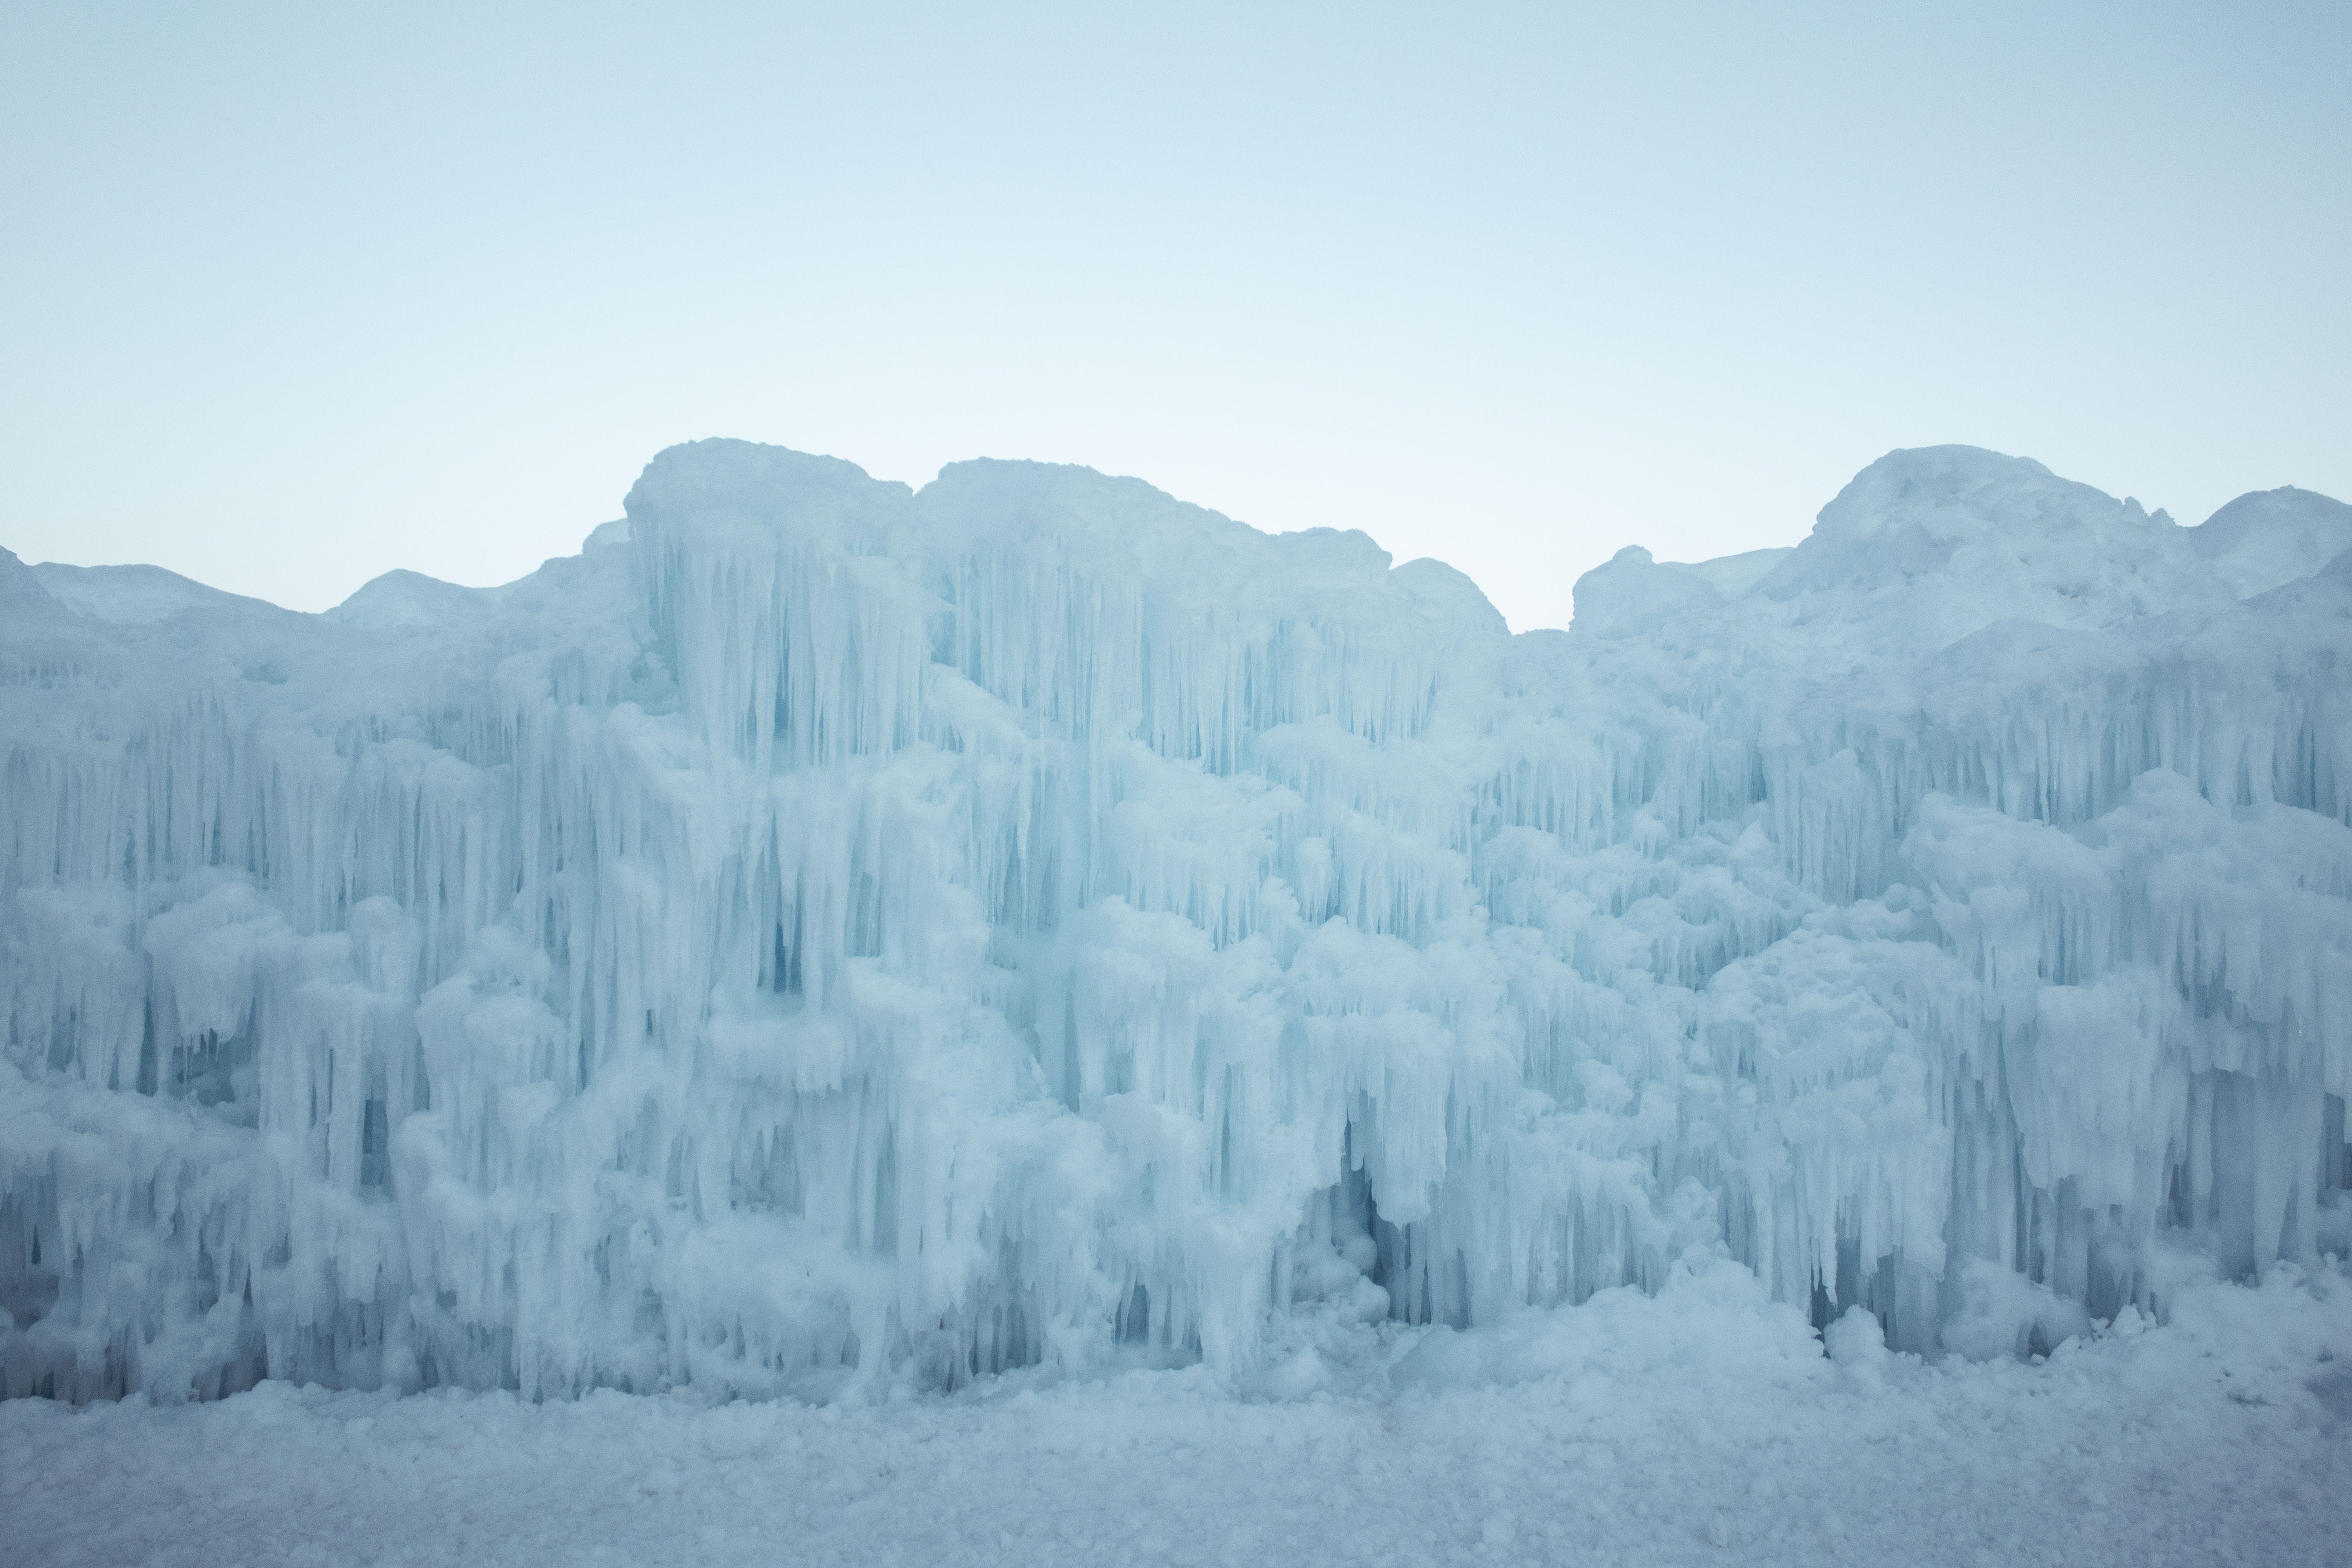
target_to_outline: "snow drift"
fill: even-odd
[[[1573,631],[1512,635],[1468,579],[1329,530],[1274,537],[1090,470],[975,461],[914,493],[839,461],[728,441],[667,451],[583,552],[490,592],[394,573],[323,616],[297,616],[149,569],[0,565],[0,1394],[214,1395],[272,1376],[348,1386],[828,1394],[850,1380],[949,1386],[1010,1367],[1202,1362],[1246,1384],[1297,1324],[1481,1324],[1625,1284],[1654,1290],[1692,1247],[1726,1252],[1856,1345],[1861,1305],[1895,1348],[2002,1353],[2132,1307],[2155,1313],[2193,1256],[2236,1277],[2347,1249],[2345,1089],[2352,1050],[2352,508],[2293,489],[2242,498],[2197,530],[1990,452],[1897,451],[1858,476],[1799,548],[1683,566],[1630,549],[1578,584]]]

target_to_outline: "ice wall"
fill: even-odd
[[[1629,550],[1578,584],[1574,631],[1512,636],[1466,578],[1328,530],[1274,537],[1087,469],[962,463],[918,493],[826,458],[709,441],[665,452],[584,552],[496,592],[394,574],[322,617],[293,615],[157,574],[0,564],[0,1393],[215,1394],[269,1375],[349,1384],[827,1394],[851,1383],[943,1386],[1041,1360],[1077,1370],[1200,1358],[1245,1384],[1286,1325],[1478,1321],[1663,1275],[1689,1247],[1725,1247],[1823,1321],[1860,1300],[1902,1346],[1928,1349],[2004,1278],[2054,1313],[2154,1308],[2186,1255],[2238,1273],[2346,1247],[2344,1093],[2352,1048],[2352,509],[2295,490],[2242,499],[2200,530],[1973,448],[1896,452],[1857,477],[1800,548],[1678,566]]]

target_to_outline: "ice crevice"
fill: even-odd
[[[1041,464],[959,463],[918,493],[834,459],[719,440],[664,452],[584,551],[497,591],[394,574],[324,616],[297,616],[148,569],[0,565],[0,1395],[212,1397],[272,1376],[361,1388],[667,1389],[820,1398],[893,1384],[947,1389],[1015,1367],[1204,1363],[1251,1387],[1297,1325],[1479,1324],[1627,1284],[1655,1290],[1693,1247],[1730,1256],[1826,1326],[1861,1304],[1896,1349],[2001,1354],[2131,1308],[2161,1316],[2176,1281],[2352,1251],[2344,1107],[2352,1064],[2352,508],[2294,489],[2245,497],[2198,529],[1971,447],[1895,452],[1856,477],[1798,548],[1683,565],[1629,550],[1578,584],[1572,630],[1513,635],[1465,577],[1332,530],[1269,536],[1129,480]]]

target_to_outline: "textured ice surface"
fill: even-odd
[[[0,566],[0,1394],[212,1395],[271,1377],[352,1388],[831,1394],[1192,1363],[1218,1386],[1301,1395],[1420,1327],[1484,1331],[1622,1285],[1655,1292],[1682,1258],[1728,1255],[1866,1375],[1877,1351],[2030,1354],[2122,1314],[2161,1318],[2199,1269],[2238,1278],[2346,1250],[2344,1090],[2352,1057],[2352,509],[2295,490],[2243,498],[2196,530],[1994,453],[1898,451],[1856,478],[1799,548],[1679,566],[1629,550],[1578,584],[1575,630],[1512,636],[1467,578],[1329,530],[1270,537],[1130,481],[1029,463],[961,463],[918,493],[832,459],[709,441],[663,453],[585,552],[493,593],[394,573],[322,617],[290,614],[142,570]],[[1412,1352],[1429,1378],[1472,1377],[1436,1333]]]
[[[1231,1399],[1202,1367],[1082,1382],[1019,1372],[957,1396],[863,1407],[593,1394],[564,1403],[446,1390],[414,1398],[271,1384],[220,1403],[0,1404],[0,1559],[42,1564],[919,1564],[1093,1568],[1107,1564],[1754,1564],[1896,1563],[1937,1568],[2336,1563],[2352,1516],[2352,1376],[2333,1355],[2352,1340],[2352,1292],[2340,1277],[2181,1289],[2164,1328],[2126,1318],[2098,1341],[2063,1344],[2045,1364],[1921,1361],[1875,1348],[1875,1320],[1859,1310],[1832,1325],[1829,1360],[1795,1308],[1766,1302],[1752,1278],[1727,1263],[1645,1298],[1612,1290],[1579,1307],[1438,1338],[1485,1375],[1359,1383],[1328,1397],[1277,1403]]]

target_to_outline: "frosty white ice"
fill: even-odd
[[[2231,1276],[2348,1249],[2344,1098],[2352,1060],[2352,507],[2294,489],[2247,496],[2192,530],[2016,459],[1959,447],[1892,453],[1853,480],[1800,547],[1683,566],[1630,549],[1578,584],[1573,631],[1512,635],[1467,578],[1328,530],[1275,537],[1088,469],[976,461],[914,493],[833,459],[716,440],[664,452],[582,554],[488,592],[394,573],[323,616],[296,616],[144,568],[26,567],[0,552],[0,1394],[215,1395],[271,1376],[350,1386],[806,1394],[1193,1359],[1251,1388],[1297,1324],[1484,1323],[1626,1282],[1655,1289],[1690,1248],[1725,1251],[1825,1324],[1863,1305],[1897,1349],[2006,1355],[2164,1300],[2196,1258]]]

